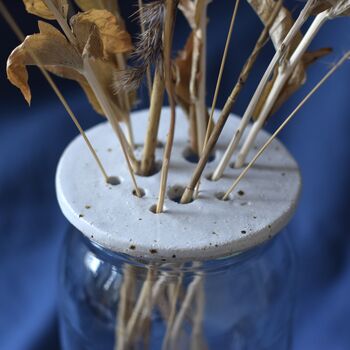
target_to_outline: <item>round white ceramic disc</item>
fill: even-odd
[[[201,183],[198,199],[189,204],[183,205],[166,198],[164,214],[154,214],[150,209],[157,202],[160,179],[160,173],[147,177],[136,176],[138,184],[146,193],[142,199],[133,195],[133,186],[118,141],[109,124],[103,122],[89,130],[87,134],[107,170],[109,176],[116,176],[121,183],[115,186],[106,183],[80,135],[74,139],[64,152],[59,163],[56,176],[56,187],[59,204],[66,218],[79,230],[90,239],[102,246],[111,250],[151,261],[165,261],[204,260],[227,256],[248,249],[269,239],[283,228],[291,218],[297,203],[301,187],[301,181],[298,165],[283,145],[276,139],[240,183],[228,202],[220,200],[216,196],[228,189],[241,170],[228,167],[222,179],[217,182],[208,181],[207,177],[212,173],[232,135],[239,120],[232,115],[227,123],[214,154],[215,159],[206,167]],[[175,139],[168,180],[168,195],[173,196],[179,186],[186,186],[196,165],[185,159],[188,142],[188,123],[182,111],[178,109]],[[140,111],[132,114],[136,144],[141,145],[146,131],[148,111]],[[169,108],[163,108],[159,136],[161,143],[165,143],[169,122]],[[256,145],[248,157],[249,160],[269,135],[262,130],[257,140]],[[160,146],[157,150],[157,160],[161,161],[163,150]],[[141,157],[142,147],[138,146],[136,152],[137,156]]]

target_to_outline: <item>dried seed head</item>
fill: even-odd
[[[145,66],[139,67],[132,67],[122,71],[117,71],[113,73],[113,88],[115,95],[123,91],[126,92],[137,90],[141,84],[143,78],[145,74]]]
[[[145,30],[138,35],[134,51],[130,57],[136,62],[136,66],[114,75],[114,82],[113,86],[116,93],[122,90],[129,91],[135,90],[139,87],[148,68],[152,65],[160,65],[162,61],[162,40],[165,12],[165,4],[163,0],[159,0],[144,4],[142,8],[136,12],[140,14],[141,26]]]

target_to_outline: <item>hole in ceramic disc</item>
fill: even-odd
[[[139,187],[138,189],[139,195],[137,193],[135,188],[132,192],[132,193],[135,197],[142,198],[145,196],[145,191],[143,189]]]
[[[158,149],[164,148],[164,143],[162,141],[158,140],[157,143],[156,148],[160,148]]]
[[[116,186],[120,184],[121,182],[119,178],[115,176],[111,176],[107,179],[107,183],[113,186]]]
[[[199,160],[199,156],[194,152],[190,146],[189,146],[187,147],[186,147],[182,154],[186,161],[196,164]],[[215,160],[215,152],[212,152],[209,157],[208,159],[208,163],[209,163]]]
[[[150,212],[154,214],[158,214],[157,211],[157,204],[153,204],[155,205],[152,205],[149,209]],[[166,207],[164,205],[163,210],[162,214],[163,213],[166,211]]]
[[[224,200],[225,192],[217,192],[215,195],[216,198],[221,201],[229,201],[231,199],[231,195],[230,195],[225,199]]]
[[[167,193],[169,199],[175,202],[180,204],[181,198],[185,190],[185,187],[180,185],[175,185],[170,187]],[[192,198],[191,203],[193,200]]]
[[[205,179],[209,181],[214,182],[218,181],[219,179],[218,180],[214,180],[212,179],[213,173],[208,173],[210,174],[205,175]]]
[[[236,167],[235,162],[231,162],[229,165],[230,168],[235,169],[240,169],[244,168],[247,164],[245,163],[240,167]]]
[[[136,174],[137,175],[141,177],[149,177],[154,175],[160,172],[160,171],[162,167],[162,161],[158,160],[160,161],[155,161],[155,162],[150,172],[146,175],[142,174],[139,170],[135,172]]]

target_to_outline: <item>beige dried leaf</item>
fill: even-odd
[[[83,53],[83,51],[92,31],[96,29],[96,37],[98,36],[103,48],[103,59],[107,60],[114,59],[116,54],[130,52],[133,48],[130,35],[128,33],[118,21],[114,15],[108,11],[104,10],[90,10],[84,13],[80,13],[72,17],[71,21],[71,25],[73,32],[77,39],[79,48]]]
[[[61,77],[73,80],[79,83],[85,92],[91,104],[98,113],[103,114],[99,104],[85,77],[83,58],[83,53],[93,60],[95,70],[103,90],[110,102],[117,118],[122,119],[124,114],[119,104],[120,100],[113,94],[112,85],[113,75],[119,68],[116,57],[117,53],[129,52],[132,48],[131,39],[128,33],[118,25],[116,18],[109,12],[105,10],[91,10],[72,17],[72,26],[78,46],[78,50],[66,38],[62,33],[50,24],[39,21],[39,33],[27,37],[22,44],[13,51],[8,60],[7,72],[9,80],[20,89],[27,102],[30,103],[31,97],[30,88],[28,84],[28,74],[26,66],[35,65],[39,62],[47,70]]]
[[[174,63],[176,75],[175,92],[176,98],[178,102],[184,110],[188,113],[191,103],[191,98],[190,87],[192,59],[193,47],[193,43],[194,33],[192,32],[189,36],[183,50],[179,52],[178,56],[175,60]]]
[[[326,10],[330,10],[330,18],[335,17],[350,16],[350,1],[348,0],[318,0],[316,6],[313,10],[312,15],[316,15]]]
[[[83,75],[76,70],[68,67],[58,66],[44,66],[48,71],[62,78],[72,80],[77,82],[81,87],[85,93],[90,103],[96,112],[101,115],[105,115],[104,114],[101,107],[96,97],[89,84]]]
[[[75,3],[79,6],[81,10],[86,11],[93,9],[104,9],[109,11],[114,14],[119,12],[118,11],[117,0],[75,0]]]
[[[282,6],[277,16],[273,25],[270,30],[270,36],[275,48],[279,48],[284,39],[292,27],[294,22],[291,14],[289,10]],[[265,26],[267,24],[274,9],[276,5],[276,1],[272,0],[247,0],[248,2],[257,14]],[[302,38],[302,34],[298,32],[289,48],[293,51],[297,47],[300,42]]]
[[[193,31],[196,28],[195,15],[196,8],[195,3],[193,0],[180,0],[179,5],[178,7],[188,22],[189,24]]]
[[[36,65],[35,58],[45,66],[62,66],[81,71],[83,67],[81,58],[74,48],[70,44],[62,33],[50,24],[39,21],[39,33],[33,35],[27,36],[23,43],[14,50],[9,57],[7,63],[7,75],[12,84],[19,88],[28,103],[31,101],[31,95],[30,88],[28,84],[28,74],[26,66],[31,65]]]
[[[331,16],[334,17],[350,16],[350,1],[348,0],[328,0],[329,3],[330,1],[333,5]]]
[[[48,8],[44,2],[43,0],[23,0],[26,10],[30,13],[43,18],[51,20],[55,19],[54,15],[52,13]],[[64,17],[65,18],[67,18],[68,8],[68,4],[67,0],[50,0]]]

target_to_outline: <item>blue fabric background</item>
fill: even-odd
[[[18,42],[1,18],[0,23],[1,42],[0,53],[0,261],[0,350],[59,349],[56,315],[57,266],[62,239],[68,225],[57,206],[54,190],[54,177],[56,164],[63,149],[77,133],[62,107],[36,69],[30,69],[30,82],[33,89],[33,102],[31,108],[27,107],[19,92],[5,80],[5,59]],[[346,64],[303,109],[283,133],[281,137],[300,164],[304,182],[303,192],[299,208],[289,228],[298,256],[297,305],[294,338],[294,350],[350,350],[349,318],[350,314],[350,285],[349,184],[350,122],[349,101],[350,64]],[[327,24],[314,42],[313,47],[333,46],[334,54],[321,60],[310,69],[308,84],[272,119],[267,128],[272,130],[339,56],[350,47],[349,35],[350,21],[345,18]],[[243,0],[232,43],[218,106],[222,105],[261,29],[261,24],[247,4]],[[210,103],[234,0],[220,1],[215,0],[210,8],[208,75],[209,84],[208,99]],[[56,79],[86,129],[101,120],[89,107],[82,93],[75,84]],[[238,114],[242,113],[258,80],[266,66],[273,49],[269,43],[264,51],[251,77],[234,110]],[[8,5],[27,34],[36,31],[35,17],[25,14],[21,1],[6,0]],[[175,44],[178,49],[182,46],[187,28],[183,20],[179,19]],[[300,2],[288,1],[290,10],[298,10]],[[126,14],[133,10],[128,0],[123,7]],[[130,23],[130,30],[135,31],[135,23]],[[147,96],[143,90],[140,98]],[[138,109],[146,105],[141,102]]]

